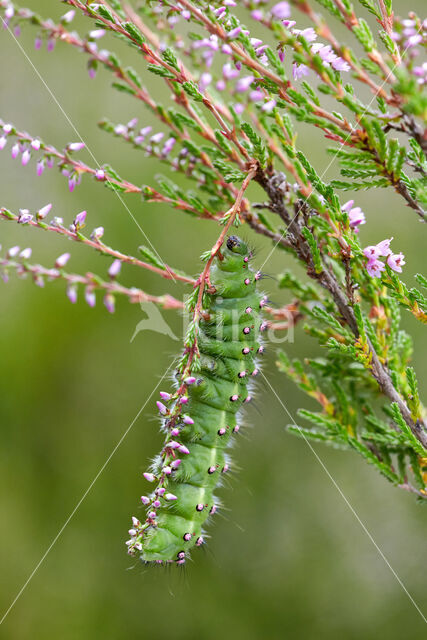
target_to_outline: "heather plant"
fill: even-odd
[[[406,205],[405,215],[418,217],[422,234],[427,217],[427,59],[427,22],[413,13],[397,18],[390,0],[299,0],[276,2],[257,0],[120,2],[67,0],[68,10],[56,23],[5,0],[0,0],[3,23],[18,38],[23,28],[35,29],[35,49],[69,45],[84,54],[91,79],[103,71],[113,74],[112,88],[131,96],[139,113],[141,104],[159,121],[155,129],[136,118],[125,124],[101,120],[100,127],[166,168],[153,185],[136,185],[121,177],[111,165],[90,166],[78,158],[85,145],[80,139],[59,150],[5,117],[0,122],[0,147],[23,166],[33,162],[38,175],[57,167],[73,192],[86,176],[124,198],[133,193],[143,201],[142,210],[158,201],[219,229],[213,248],[199,247],[204,265],[196,278],[164,262],[155,249],[156,237],[140,248],[138,258],[111,247],[101,226],[87,233],[89,219],[85,210],[65,222],[48,203],[38,211],[0,209],[1,220],[51,233],[90,247],[111,260],[107,275],[69,273],[67,251],[48,268],[31,261],[31,248],[9,247],[0,255],[0,271],[3,278],[28,276],[39,287],[52,280],[63,281],[71,304],[82,295],[90,307],[101,297],[108,312],[114,312],[116,299],[124,296],[132,303],[148,302],[189,314],[183,349],[177,363],[175,389],[162,392],[158,405],[165,437],[164,448],[144,476],[157,487],[141,501],[147,508],[146,520],[134,517],[127,549],[147,560],[184,562],[192,545],[202,544],[201,525],[216,509],[211,492],[217,482],[201,476],[206,465],[209,477],[228,470],[229,461],[223,450],[238,429],[235,414],[248,399],[246,377],[258,374],[259,361],[254,355],[265,350],[258,333],[263,330],[267,348],[276,348],[277,336],[304,321],[307,355],[302,363],[277,350],[277,368],[317,404],[318,411],[300,408],[301,424],[289,424],[289,431],[298,436],[356,452],[393,485],[414,494],[421,503],[427,499],[427,419],[412,362],[412,338],[401,326],[401,314],[412,314],[420,323],[427,323],[427,277],[417,273],[415,282],[405,282],[405,256],[400,252],[399,238],[388,238],[386,216],[377,245],[365,246],[363,226],[382,213],[374,208],[383,188],[389,190]],[[278,308],[258,291],[263,272],[250,270],[251,251],[235,232],[251,239],[259,234],[271,240],[271,252],[290,254],[307,276],[300,279],[292,269],[275,274],[277,287],[289,293],[289,304]],[[158,295],[119,283],[120,267],[125,262],[169,280],[171,293]],[[323,137],[324,166],[319,166],[299,148],[298,134],[306,135],[314,126]],[[113,50],[116,38],[130,46],[134,59],[133,67],[123,65]],[[359,190],[370,190],[373,206],[364,213],[356,201]],[[187,284],[189,296],[184,303],[172,295],[175,282]],[[87,32],[78,34],[72,23],[78,13],[87,18]],[[325,169],[333,163],[339,167],[341,178],[325,182]],[[160,86],[168,88],[169,104],[161,104],[156,97]],[[309,357],[315,343],[322,347],[322,358]],[[216,411],[199,409],[202,401]]]

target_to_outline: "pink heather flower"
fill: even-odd
[[[150,501],[148,497],[146,496],[141,496],[141,502],[145,505],[146,505],[150,504]]]
[[[40,209],[36,214],[36,218],[39,220],[46,218],[52,208],[52,204],[50,203]]]
[[[169,154],[172,150],[176,142],[175,138],[171,137],[165,143],[162,150],[162,156],[168,156]]]
[[[303,77],[308,75],[309,73],[309,69],[306,65],[302,64],[298,64],[294,62],[292,66],[292,71],[294,80],[299,80]]]
[[[92,232],[90,237],[95,240],[98,240],[102,238],[104,234],[104,228],[102,227],[96,227]]]
[[[166,401],[169,401],[171,398],[171,394],[162,391],[158,393],[162,399]]]
[[[18,254],[20,250],[20,247],[18,246],[14,246],[10,248],[7,253],[7,257],[12,258],[16,257]]]
[[[5,136],[1,136],[3,137],[0,137],[0,150],[3,150],[5,147],[7,143],[7,138]]]
[[[68,187],[70,192],[73,192],[75,188],[76,184],[76,178],[77,177],[73,176],[69,178],[68,183]]]
[[[385,265],[380,261],[376,259],[372,259],[374,260],[369,260],[366,266],[367,271],[370,276],[373,277],[379,277],[381,276],[381,272],[385,269]]]
[[[85,223],[87,213],[85,210],[77,214],[74,220],[74,224],[77,229],[82,227]]]
[[[310,27],[302,30],[298,29],[294,29],[293,32],[296,35],[300,35],[304,37],[307,42],[313,42],[317,39],[317,35],[314,29],[315,28]]]
[[[406,44],[407,48],[411,48],[419,44],[423,41],[423,38],[421,34],[414,34],[416,35],[412,35],[407,39]]]
[[[74,19],[75,14],[75,10],[70,10],[61,17],[61,22],[68,24]]]
[[[227,80],[231,80],[239,76],[239,71],[233,67],[230,63],[225,63],[227,64],[224,64],[222,69],[223,77]]]
[[[202,93],[205,91],[212,81],[212,75],[207,72],[203,72],[201,76],[199,82],[199,89]]]
[[[366,222],[365,216],[363,212],[360,207],[353,207],[354,200],[350,200],[341,207],[343,211],[347,212],[349,217],[350,227],[354,229],[357,234],[358,228],[361,224],[365,224]]]
[[[194,376],[190,376],[185,379],[185,383],[188,385],[194,384],[196,382],[196,378]]]
[[[85,290],[85,300],[88,305],[92,308],[95,307],[96,303],[96,297],[95,293],[91,288],[87,287]]]
[[[99,39],[105,35],[106,31],[103,29],[98,29],[90,31],[89,36],[92,39]]]
[[[364,255],[369,259],[367,260],[373,260],[381,256],[385,257],[392,253],[390,248],[390,244],[393,238],[389,238],[391,239],[386,239],[382,241],[376,245],[366,247],[363,251]]]
[[[26,148],[22,155],[21,162],[22,166],[26,166],[29,162],[31,158],[31,154],[29,150],[27,149]]]
[[[74,304],[77,302],[77,286],[72,284],[67,287],[67,296],[71,303]]]
[[[221,48],[222,53],[226,54],[227,55],[231,55],[233,50],[232,50],[231,46],[227,44],[223,44]]]
[[[267,102],[261,107],[261,110],[266,113],[271,113],[273,109],[274,109],[276,105],[276,100],[274,99],[272,99]]]
[[[79,151],[85,148],[85,143],[83,142],[74,142],[76,143],[71,143],[67,145],[67,150],[72,152],[75,151]]]
[[[245,110],[245,109],[244,105],[240,103],[236,103],[235,105],[234,103],[234,109],[237,115],[238,115],[242,114]]]
[[[12,146],[11,153],[13,159],[17,159],[15,158],[19,155],[20,149],[19,144],[17,143]]]
[[[64,253],[57,258],[55,262],[55,267],[58,268],[63,268],[67,263],[71,256],[70,257],[70,253]]]
[[[90,78],[93,79],[96,77],[96,68],[92,65],[88,67],[88,73]]]
[[[350,65],[344,60],[341,57],[337,56],[332,62],[331,64],[334,69],[338,71],[343,71],[348,72],[350,69]]]
[[[20,209],[20,214],[18,218],[18,223],[21,224],[27,224],[32,221],[33,217],[34,216],[30,214],[28,209]]]
[[[52,52],[53,51],[55,47],[56,41],[54,38],[49,38],[48,41],[47,46],[47,50],[48,52]]]
[[[37,176],[40,177],[43,173],[45,168],[45,164],[43,159],[42,159],[37,162],[36,169]]]
[[[253,102],[258,102],[264,98],[264,94],[262,90],[258,89],[254,90],[252,90],[249,94],[249,99]]]
[[[158,132],[160,133],[155,134],[150,138],[150,142],[154,144],[156,144],[160,142],[163,138],[164,137],[164,133],[162,132]]]
[[[254,80],[254,76],[245,76],[237,80],[235,88],[236,92],[241,93],[247,91]]]
[[[387,257],[387,263],[392,270],[401,274],[402,270],[401,266],[406,264],[404,257],[405,257],[403,253],[395,254],[390,253]]]
[[[164,496],[167,501],[172,501],[177,500],[177,496],[171,493],[166,493],[165,496]]]
[[[263,12],[260,10],[253,10],[251,13],[251,17],[255,20],[260,21],[263,19]]]
[[[224,91],[226,87],[226,85],[225,81],[221,79],[222,80],[218,80],[215,86],[218,91]]]
[[[7,135],[8,135],[12,132],[13,128],[13,125],[9,124],[5,124],[3,127],[3,132]]]
[[[290,17],[291,13],[291,11],[289,3],[285,1],[281,2],[280,2],[271,8],[271,13],[274,18],[279,19],[285,19]]]
[[[190,417],[186,415],[183,418],[183,423],[187,425],[192,425],[194,424],[194,420]]]
[[[161,415],[165,415],[169,412],[168,411],[166,407],[162,402],[158,401],[157,400],[156,404],[159,411]]]
[[[40,140],[36,139],[32,140],[30,144],[31,144],[32,149],[33,149],[37,151],[40,149],[41,145],[41,144]]]
[[[14,6],[10,5],[6,8],[5,13],[5,17],[8,21],[9,20],[13,17],[15,12],[13,7]]]
[[[144,472],[143,475],[145,479],[149,482],[154,482],[155,478],[155,477],[152,473]]]
[[[108,270],[108,275],[112,278],[114,278],[118,276],[120,272],[121,268],[121,262],[119,259],[115,259],[111,265]]]
[[[97,180],[104,180],[105,178],[105,172],[103,169],[99,169],[95,171],[95,176]]]
[[[26,248],[20,252],[19,257],[26,260],[30,258],[32,253],[32,249],[30,248]]]
[[[242,27],[240,25],[230,31],[227,35],[228,39],[233,39],[237,37],[242,31]]]
[[[36,50],[39,50],[42,46],[42,39],[40,37],[36,37],[34,42],[34,46]]]
[[[106,308],[109,313],[114,313],[115,309],[115,299],[113,295],[109,293],[104,296],[104,300],[103,301]]]

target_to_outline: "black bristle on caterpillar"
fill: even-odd
[[[141,499],[147,510],[147,519],[142,523],[134,517],[127,551],[132,555],[139,554],[143,561],[148,562],[184,564],[192,548],[203,544],[203,525],[217,509],[218,501],[213,493],[230,466],[230,459],[226,452],[232,437],[239,430],[238,417],[239,411],[251,398],[249,391],[250,382],[258,373],[257,355],[264,351],[260,335],[267,325],[260,316],[268,298],[256,290],[260,274],[250,268],[251,252],[246,243],[235,236],[229,236],[221,253],[217,254],[210,270],[210,292],[204,292],[202,317],[197,336],[199,356],[197,364],[184,379],[178,373],[175,393],[160,392],[161,398],[157,405],[162,416],[162,429],[166,435],[162,451],[154,461],[152,471],[143,474],[147,481],[157,484],[154,491]]]

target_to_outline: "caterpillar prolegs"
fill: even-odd
[[[200,322],[197,337],[199,356],[196,370],[177,385],[177,390],[171,394],[161,392],[162,402],[157,403],[162,419],[162,428],[166,435],[162,452],[154,461],[152,471],[144,473],[145,479],[158,485],[150,496],[142,496],[141,500],[147,508],[147,519],[142,523],[134,517],[127,550],[131,555],[139,553],[142,561],[149,562],[184,564],[192,547],[203,544],[203,527],[206,521],[217,510],[217,500],[213,493],[216,486],[220,485],[222,475],[229,470],[230,460],[226,452],[233,434],[239,430],[238,417],[241,406],[250,401],[249,382],[258,372],[257,355],[263,351],[259,333],[267,326],[261,317],[262,308],[266,303],[266,298],[257,291],[257,280],[261,276],[250,268],[251,251],[243,241],[235,236],[229,236],[225,246],[215,258],[210,271],[211,293],[204,293],[204,314]]]

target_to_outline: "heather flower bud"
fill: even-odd
[[[121,268],[121,261],[117,258],[111,265],[108,270],[108,275],[112,278],[114,278],[118,276],[120,272]]]
[[[64,253],[57,258],[55,262],[55,267],[58,268],[63,268],[67,263],[70,258],[70,254],[68,253]]]
[[[155,481],[155,477],[154,474],[148,472],[144,472],[143,475],[145,479],[149,482],[153,482]]]
[[[78,229],[83,227],[85,223],[87,212],[83,211],[78,214],[77,215],[74,220],[74,226]]]
[[[67,145],[67,150],[73,152],[83,150],[85,147],[85,143],[83,142],[74,142],[76,143],[71,143]]]
[[[102,227],[96,227],[92,232],[90,237],[95,240],[98,240],[102,238],[104,234],[104,228]]]
[[[77,289],[76,285],[72,284],[67,287],[67,296],[71,303],[74,304],[77,302]]]

